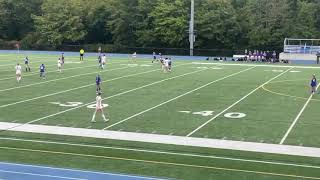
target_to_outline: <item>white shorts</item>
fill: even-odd
[[[61,64],[58,64],[58,68],[62,67],[61,66]]]
[[[16,75],[21,75],[21,71],[19,70],[20,71],[16,71]]]
[[[97,106],[96,108],[97,112],[98,110],[102,110],[104,108],[101,106]]]

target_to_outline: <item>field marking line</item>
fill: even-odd
[[[287,166],[299,167],[315,169],[320,169],[320,166],[316,166],[303,164],[298,164],[288,163],[277,161],[269,161],[257,160],[238,158],[233,158],[222,156],[208,155],[204,155],[192,153],[178,153],[167,151],[150,150],[144,149],[129,148],[119,147],[106,146],[98,145],[85,144],[71,143],[62,142],[54,141],[45,141],[28,139],[8,138],[0,138],[2,140],[14,141],[21,142],[28,142],[46,144],[63,145],[81,147],[85,147],[103,149],[119,150],[126,151],[140,152],[147,153],[159,154],[172,155],[178,156],[193,157],[201,158],[216,159],[245,162],[255,163],[276,165]]]
[[[76,90],[92,86],[93,85],[95,85],[95,83],[91,83],[93,84],[90,84],[74,88],[53,93],[45,95],[32,98],[15,102],[3,105],[0,105],[0,108],[2,108],[18,104],[35,100],[60,94]],[[111,79],[109,79],[103,82],[108,82],[116,80],[125,78],[139,75],[144,74],[151,73],[149,72],[161,71],[158,69],[154,70],[151,70],[139,73],[136,73],[123,76]],[[177,67],[181,65],[178,65],[174,67]],[[183,63],[182,65],[184,65]]]
[[[99,67],[96,65],[88,65],[90,66],[86,66],[76,67],[63,69],[63,71],[73,70],[76,69],[80,69],[94,67]],[[35,72],[28,73],[24,72],[22,77],[26,77],[35,75],[39,75],[39,72],[37,71],[33,71]],[[16,78],[14,77],[10,76],[12,77],[1,78],[0,81],[5,80],[12,79]],[[45,73],[52,73],[50,72],[56,73],[60,73],[56,70],[51,70],[53,71],[48,71]],[[116,62],[118,63],[110,63],[106,65],[112,65],[110,64],[115,65],[120,64],[120,62]],[[48,64],[47,68],[48,66],[50,67],[53,66],[58,66],[55,64],[54,65],[50,65],[50,66]],[[14,68],[12,68],[13,70],[14,70]],[[11,71],[13,72],[15,71],[13,71]],[[14,73],[13,74],[14,76]],[[24,75],[25,74],[27,75]]]
[[[270,93],[273,94],[280,96],[288,97],[296,99],[307,100],[308,98],[301,97],[297,96],[289,95],[290,94],[280,93],[276,92],[269,89],[264,86],[263,85],[262,89],[265,90],[265,91]],[[311,99],[311,101],[317,101],[319,102],[320,100],[318,99]]]
[[[114,156],[94,155],[90,154],[78,153],[67,152],[55,151],[44,150],[34,149],[19,148],[7,147],[1,147],[0,145],[0,149],[16,151],[20,151],[37,153],[41,153],[57,155],[63,155],[74,156],[90,158],[96,158],[113,160],[135,162],[151,164],[155,164],[173,166],[187,167],[203,169],[219,170],[224,171],[235,172],[239,172],[253,174],[268,175],[270,176],[287,177],[301,178],[308,179],[320,179],[320,177],[314,177],[304,176],[289,174],[276,173],[261,171],[247,170],[243,169],[229,168],[213,166],[200,165],[181,163],[176,163],[163,161],[147,160],[131,158],[118,157]]]
[[[106,98],[103,98],[103,100],[109,99],[112,98],[138,90],[147,87],[151,86],[155,84],[158,84],[165,81],[181,77],[186,76],[190,74],[192,74],[203,71],[205,70],[197,70],[199,71],[195,71],[184,74],[177,76],[168,78],[161,80],[145,85],[129,90],[116,94],[110,96]],[[45,119],[67,112],[87,106],[92,104],[96,102],[94,101],[89,103],[88,103],[72,108],[58,112],[53,114],[36,119],[23,124],[8,128],[9,129],[3,130],[1,131],[4,131],[11,130],[25,125],[34,123],[42,120]],[[183,65],[188,65],[189,63],[185,64]]]
[[[298,68],[307,69],[320,69],[320,67],[318,66],[298,66],[282,65],[276,65],[260,64],[249,64],[233,63],[210,63],[196,62],[192,62],[192,64],[201,65],[217,65],[234,66],[244,66],[249,67],[247,66],[251,67],[253,66],[262,67],[270,67],[287,68],[296,68],[300,69]]]
[[[37,71],[32,71],[34,72],[26,73],[28,72],[23,72],[23,76],[22,76],[23,78],[26,77],[37,75],[39,75],[39,72]],[[92,65],[90,66],[77,67],[64,69],[62,70],[65,71],[76,69],[79,69],[91,67],[95,67]],[[12,76],[14,76],[14,71],[12,71],[12,75],[9,77],[1,78],[0,81],[11,79],[12,79],[16,78]],[[56,70],[52,70],[54,71],[47,71],[47,73],[52,73],[50,72],[56,73],[60,73]],[[51,66],[55,66],[57,65],[53,65]],[[49,65],[45,66],[48,67],[48,66]],[[50,65],[49,67],[51,67]]]
[[[34,176],[47,177],[61,179],[76,180],[88,180],[90,179],[75,178],[69,177],[59,176],[44,174],[31,173],[25,172],[15,171],[1,170],[0,168],[0,172],[4,173],[15,174],[27,175]]]
[[[142,111],[133,115],[118,122],[108,126],[102,129],[104,130],[108,129],[122,123],[127,121],[133,118],[149,111],[159,107],[175,100],[192,93],[196,91],[206,87],[212,84],[228,78],[250,70],[256,67],[250,67],[250,68],[234,73],[221,78],[217,79],[199,87],[189,91],[185,93],[168,100],[150,108]],[[205,70],[207,69],[202,69]]]
[[[293,67],[290,68],[285,71],[270,79],[264,83],[253,90],[231,105],[207,121],[195,129],[185,136],[189,137],[201,129],[208,124],[214,120],[222,114],[224,113],[239,103],[258,90],[262,87],[275,79],[276,79],[289,71],[293,69]]]
[[[111,173],[95,171],[86,170],[74,169],[70,169],[54,167],[44,166],[35,165],[25,164],[10,163],[6,162],[0,162],[0,165],[8,165],[24,167],[38,168],[43,169],[57,170],[61,171],[76,172],[84,173],[89,174],[93,174],[106,175],[122,177],[140,178],[151,180],[162,180],[158,178],[156,179],[151,177],[147,177],[134,175],[121,174]]]
[[[281,144],[282,145],[285,141],[288,136],[298,121],[304,111],[311,100],[314,94],[311,94],[302,108],[292,123],[289,128],[286,132],[282,139],[281,140],[279,144]],[[320,83],[319,83],[316,88],[316,90],[319,88],[320,84]]]
[[[47,80],[36,83],[20,86],[4,89],[0,89],[0,92],[3,92],[11,90],[25,88],[25,87],[29,87],[41,84],[47,84],[51,82],[54,82],[67,79],[72,79],[72,78],[84,76],[94,74],[108,72],[119,70],[125,69],[129,69],[131,67],[119,67],[121,68],[108,69],[98,72],[92,72],[80,74],[69,76],[63,78],[59,78],[50,80]]]

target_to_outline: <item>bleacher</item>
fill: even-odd
[[[280,60],[286,60],[290,62],[298,62],[315,63],[317,60],[317,54],[319,54],[320,50],[320,39],[298,39],[286,38],[284,41],[284,51],[279,56]]]

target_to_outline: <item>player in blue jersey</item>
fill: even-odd
[[[102,80],[99,74],[96,76],[96,93],[101,93],[101,86],[100,86],[102,82]]]
[[[317,80],[314,74],[313,77],[312,77],[310,85],[311,85],[311,92],[313,95],[316,91],[317,84]]]
[[[31,68],[29,66],[29,60],[27,55],[24,60],[26,72],[30,71],[29,72],[31,71]]]
[[[40,78],[45,79],[45,71],[46,69],[44,64],[41,64],[40,67]]]

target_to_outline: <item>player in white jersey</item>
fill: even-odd
[[[18,84],[20,82],[21,78],[21,70],[22,68],[20,64],[18,63],[15,67],[16,73],[16,77]]]
[[[167,58],[166,57],[163,63],[164,66],[163,69],[164,72],[168,72],[169,70],[169,59]]]
[[[101,58],[101,69],[104,69],[106,62],[106,56],[104,53],[103,56]]]
[[[63,63],[61,59],[59,57],[58,61],[58,65],[57,63],[58,67],[58,70],[61,74],[62,70],[62,65]]]
[[[101,93],[99,92],[96,98],[96,108],[93,115],[91,122],[96,122],[95,120],[95,116],[97,112],[101,112],[103,120],[106,122],[110,120],[108,118],[107,120],[104,114],[103,110],[104,106],[103,108]]]
[[[135,51],[132,55],[132,60],[135,61],[137,57],[137,53]]]

